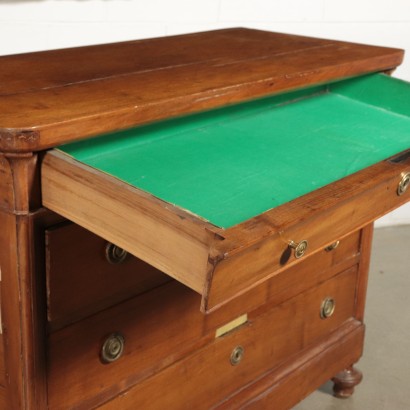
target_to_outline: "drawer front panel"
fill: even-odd
[[[53,409],[72,407],[87,409],[103,402],[204,346],[208,345],[209,355],[205,358],[200,355],[193,358],[181,380],[182,386],[186,382],[190,391],[189,400],[198,400],[206,406],[210,404],[209,400],[216,400],[234,391],[276,365],[286,358],[329,334],[354,315],[357,268],[353,267],[309,291],[303,293],[278,306],[263,313],[249,313],[247,322],[230,333],[215,339],[215,332],[206,331],[206,317],[200,315],[197,309],[198,296],[175,282],[137,298],[132,309],[130,303],[116,307],[99,315],[52,334],[49,341],[49,405]],[[100,351],[105,338],[114,331],[122,334],[125,340],[123,356],[113,363],[103,365],[100,360]],[[157,408],[177,408],[171,393],[163,385],[157,386],[158,396],[150,398]],[[326,319],[321,318],[321,307],[324,300],[330,297],[336,301],[336,308],[333,315]],[[244,348],[244,358],[236,367],[230,363],[231,354],[238,345]],[[142,402],[136,407],[145,409],[147,405]],[[202,402],[205,391],[209,401]],[[202,388],[193,389],[195,383]]]
[[[107,260],[105,254],[107,242],[77,225],[70,224],[49,229],[46,233],[47,249],[48,318],[51,329],[56,330],[67,325],[138,294],[156,287],[171,280],[168,276],[130,255],[122,264],[110,264]],[[342,239],[337,247],[330,251],[324,250],[306,259],[302,265],[293,267],[275,277],[272,286],[268,280],[262,291],[248,292],[246,309],[251,309],[270,300],[274,303],[279,303],[309,288],[358,262],[360,247],[361,230]],[[216,315],[206,317],[209,323],[216,322],[210,318]],[[236,313],[241,314],[242,309],[238,309]]]
[[[46,232],[46,258],[48,306],[48,318],[51,328],[55,329],[85,317],[171,280],[168,276],[149,265],[131,255],[127,256],[123,262],[117,263],[109,263],[106,254],[108,242],[73,223],[49,229]]]
[[[256,242],[244,250],[240,245],[246,236],[241,233],[239,238],[233,238],[238,244],[228,250],[222,242],[220,252],[224,257],[216,261],[203,298],[203,310],[212,311],[253,287],[293,265],[301,264],[306,258],[330,245],[336,240],[344,237],[354,230],[362,228],[374,220],[410,200],[410,190],[399,196],[397,192],[399,183],[403,175],[410,172],[410,156],[399,163],[382,163],[354,175],[349,180],[356,179],[350,186],[346,180],[336,182],[333,187],[327,187],[307,195],[304,199],[273,210],[267,220],[266,225],[278,226],[277,231],[261,241],[260,238],[265,232],[251,226],[247,227],[248,239]],[[291,241],[298,243],[303,240],[307,240],[308,246],[303,256],[296,258],[294,252],[289,245]],[[378,167],[378,175],[373,174]],[[327,197],[330,192],[333,197]]]
[[[207,347],[195,355],[177,363],[144,383],[136,386],[113,400],[98,408],[102,410],[133,410],[137,408],[148,408],[152,410],[161,410],[165,408],[170,408],[178,410],[189,410],[193,408],[200,410],[242,410],[246,409],[261,410],[289,410],[301,400],[331,378],[339,371],[358,361],[362,353],[364,333],[364,326],[360,326],[359,322],[353,321],[347,323],[329,337],[325,342],[307,349],[261,377],[253,380],[245,388],[241,388],[226,400],[225,396],[220,403],[214,404],[210,398],[207,390],[197,387],[202,386],[208,387],[208,380],[201,380],[207,375],[191,378],[187,377],[187,368],[194,371],[200,360],[205,361],[208,356],[213,353],[212,346]],[[158,398],[158,386],[165,386],[161,392],[166,398]],[[192,400],[187,399],[193,391],[196,397]],[[217,394],[213,399],[218,400],[222,394]],[[224,362],[224,357],[219,358]]]

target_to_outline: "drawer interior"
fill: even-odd
[[[178,206],[219,227],[228,228],[233,226],[394,155],[410,147],[410,84],[379,74],[367,77],[275,97],[233,107],[130,130],[63,146],[58,149],[82,163],[106,173],[169,203]]]

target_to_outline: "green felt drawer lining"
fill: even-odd
[[[78,160],[193,213],[220,227],[230,227],[385,159],[410,147],[410,84],[381,74],[377,74],[355,79],[259,100],[253,102],[119,132],[60,147],[58,148]]]

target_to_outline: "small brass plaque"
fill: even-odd
[[[221,337],[222,336],[228,333],[238,327],[246,323],[248,320],[247,314],[245,314],[241,316],[224,325],[216,330],[215,338]]]

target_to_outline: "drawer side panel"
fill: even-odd
[[[50,209],[71,220],[147,262],[202,294],[204,280],[208,267],[208,243],[212,238],[202,226],[196,226],[186,217],[171,213],[166,206],[157,206],[154,201],[147,201],[125,184],[115,181],[108,180],[109,177],[101,173],[85,172],[81,165],[72,162],[68,159],[59,157],[56,153],[50,153],[45,158],[42,165],[42,186],[43,204]]]

